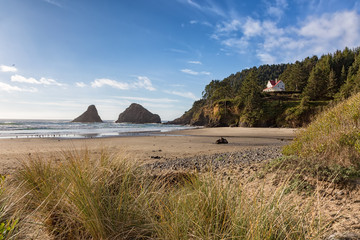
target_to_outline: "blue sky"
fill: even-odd
[[[324,54],[348,47],[360,47],[360,1],[351,0],[167,0],[0,0],[0,118],[51,119],[73,119],[85,111],[88,105],[95,104],[101,117],[106,120],[116,120],[119,114],[133,102],[140,103],[151,111],[160,115],[163,120],[171,120],[180,116],[191,107],[194,100],[200,99],[204,86],[214,79],[220,80],[243,69],[264,64],[287,63],[302,59],[308,56]]]

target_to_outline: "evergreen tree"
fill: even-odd
[[[251,70],[247,76],[242,87],[241,92],[240,98],[242,102],[243,107],[242,114],[240,118],[240,122],[245,123],[250,127],[254,126],[261,117],[263,112],[262,109],[262,102],[261,89],[262,89],[258,83],[258,75],[256,70]]]
[[[339,82],[339,86],[343,85],[345,83],[347,76],[346,70],[344,65],[343,64],[341,71],[340,79]]]
[[[327,86],[330,73],[330,62],[331,56],[329,55],[325,55],[327,56],[322,56],[322,57],[315,66],[311,72],[309,77],[308,82],[304,90],[303,96],[307,96],[312,100],[317,100],[322,98],[326,96],[327,90]]]
[[[360,87],[360,78],[359,80],[360,74],[360,54],[357,54],[353,63],[352,66],[349,67],[347,75],[346,81],[341,87],[339,94],[337,94],[336,99],[341,100],[345,99],[349,97],[353,94],[358,92]]]
[[[338,89],[338,81],[336,77],[335,71],[332,68],[329,75],[328,84],[328,86],[326,96],[330,98],[333,98]]]

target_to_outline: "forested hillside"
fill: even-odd
[[[170,123],[209,126],[213,127],[220,126],[256,126],[279,127],[298,127],[308,124],[314,115],[324,109],[328,105],[343,100],[360,91],[360,48],[352,49],[346,48],[342,51],[337,51],[331,54],[324,55],[319,58],[317,56],[309,57],[291,64],[265,65],[243,70],[222,80],[212,80],[205,88],[202,94],[202,99],[195,101],[191,109]],[[277,93],[265,93],[261,91],[266,87],[267,80],[281,79],[285,84],[287,92]]]

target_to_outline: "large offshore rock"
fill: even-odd
[[[159,115],[155,114],[152,113],[139,104],[133,103],[125,110],[125,111],[120,114],[116,123],[124,123],[122,122],[131,123],[135,123],[139,124],[146,123],[161,123],[161,120]]]
[[[88,123],[97,122],[103,122],[99,115],[98,114],[97,110],[95,106],[96,105],[90,105],[86,111],[78,117],[73,120],[72,122],[84,122]]]

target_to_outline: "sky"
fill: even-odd
[[[120,0],[0,0],[0,119],[73,119],[85,111],[89,105],[95,104],[102,120],[113,120],[133,102],[141,104],[151,112],[159,114],[162,120],[172,120],[180,116],[191,107],[194,101],[200,99],[205,86],[212,80],[220,80],[244,69],[265,64],[291,63],[309,56],[326,54],[346,48],[360,47],[360,1],[352,0]]]

